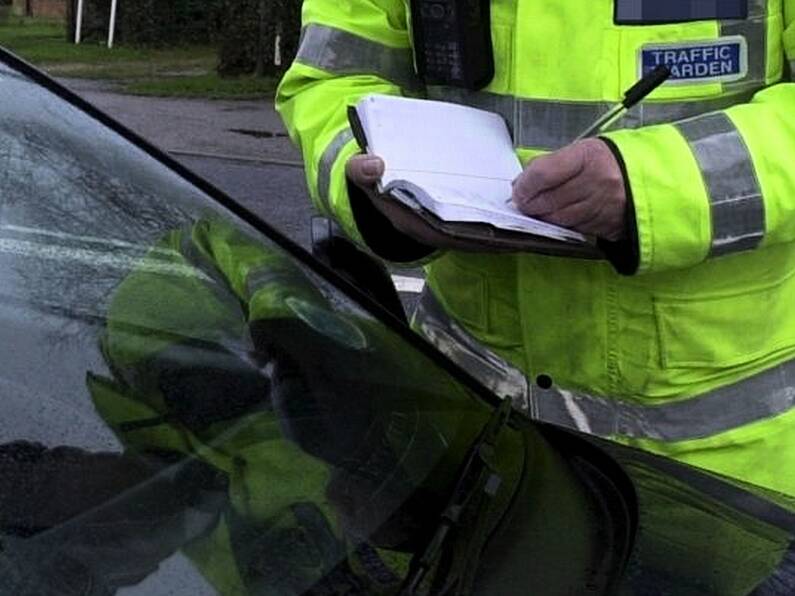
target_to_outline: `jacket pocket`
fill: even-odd
[[[448,313],[481,341],[493,349],[522,349],[522,322],[519,315],[516,288],[516,261],[509,255],[467,254],[448,253],[436,261],[428,269],[428,281],[436,297],[440,299]]]
[[[712,296],[689,297],[655,297],[654,311],[660,342],[661,367],[666,368],[726,368],[749,363],[784,350],[795,348],[795,314],[793,298],[795,294],[795,273],[791,272],[779,280],[742,291]]]

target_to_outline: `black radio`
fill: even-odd
[[[490,27],[490,0],[411,0],[413,40],[418,73],[426,84],[449,85],[474,90],[486,86],[494,76],[494,63]]]

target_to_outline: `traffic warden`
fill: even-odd
[[[303,152],[309,187],[316,206],[335,217],[349,236],[375,254],[394,263],[426,264],[428,287],[415,317],[414,325],[493,387],[504,386],[512,367],[524,374],[529,411],[539,417],[620,440],[777,491],[795,495],[795,222],[795,67],[795,0],[591,0],[483,0],[467,3],[450,0],[305,0],[301,48],[278,90],[277,107]],[[606,259],[588,260],[530,253],[501,253],[439,235],[408,213],[371,192],[384,164],[377,158],[360,154],[346,118],[346,108],[369,93],[399,94],[466,104],[500,113],[508,121],[524,171],[514,184],[513,202],[526,214],[597,236]],[[598,137],[572,142],[640,77],[663,63],[672,71],[667,82]]]

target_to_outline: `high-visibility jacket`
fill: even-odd
[[[637,238],[635,263],[625,264],[521,254],[444,252],[426,266],[432,296],[455,326],[525,373],[527,379],[552,378],[553,388],[534,393],[541,414],[550,407],[579,428],[619,438],[681,460],[795,495],[795,251],[795,85],[788,82],[795,69],[795,0],[747,0],[747,19],[706,19],[694,0],[691,18],[653,24],[653,3],[642,0],[491,0],[491,29],[496,68],[494,79],[481,91],[422,85],[415,75],[407,3],[399,0],[305,0],[303,7],[303,35],[297,58],[278,87],[277,107],[303,153],[309,188],[317,207],[334,215],[351,237],[386,259],[407,261],[423,255],[411,242],[367,213],[348,191],[343,164],[358,151],[346,118],[346,107],[368,93],[405,94],[468,104],[500,112],[510,123],[519,157],[525,162],[540,153],[565,146],[621,96],[648,66],[662,62],[674,67],[674,77],[604,134],[623,163]]]

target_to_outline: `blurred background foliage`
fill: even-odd
[[[119,0],[115,38],[118,44],[159,48],[209,44],[217,47],[218,53],[217,71],[221,76],[236,76],[250,74],[269,77],[279,77],[294,58],[300,34],[300,20],[301,0]],[[82,38],[86,42],[101,42],[107,38],[111,1],[107,0],[84,0]],[[67,39],[74,39],[77,0],[67,0]]]

